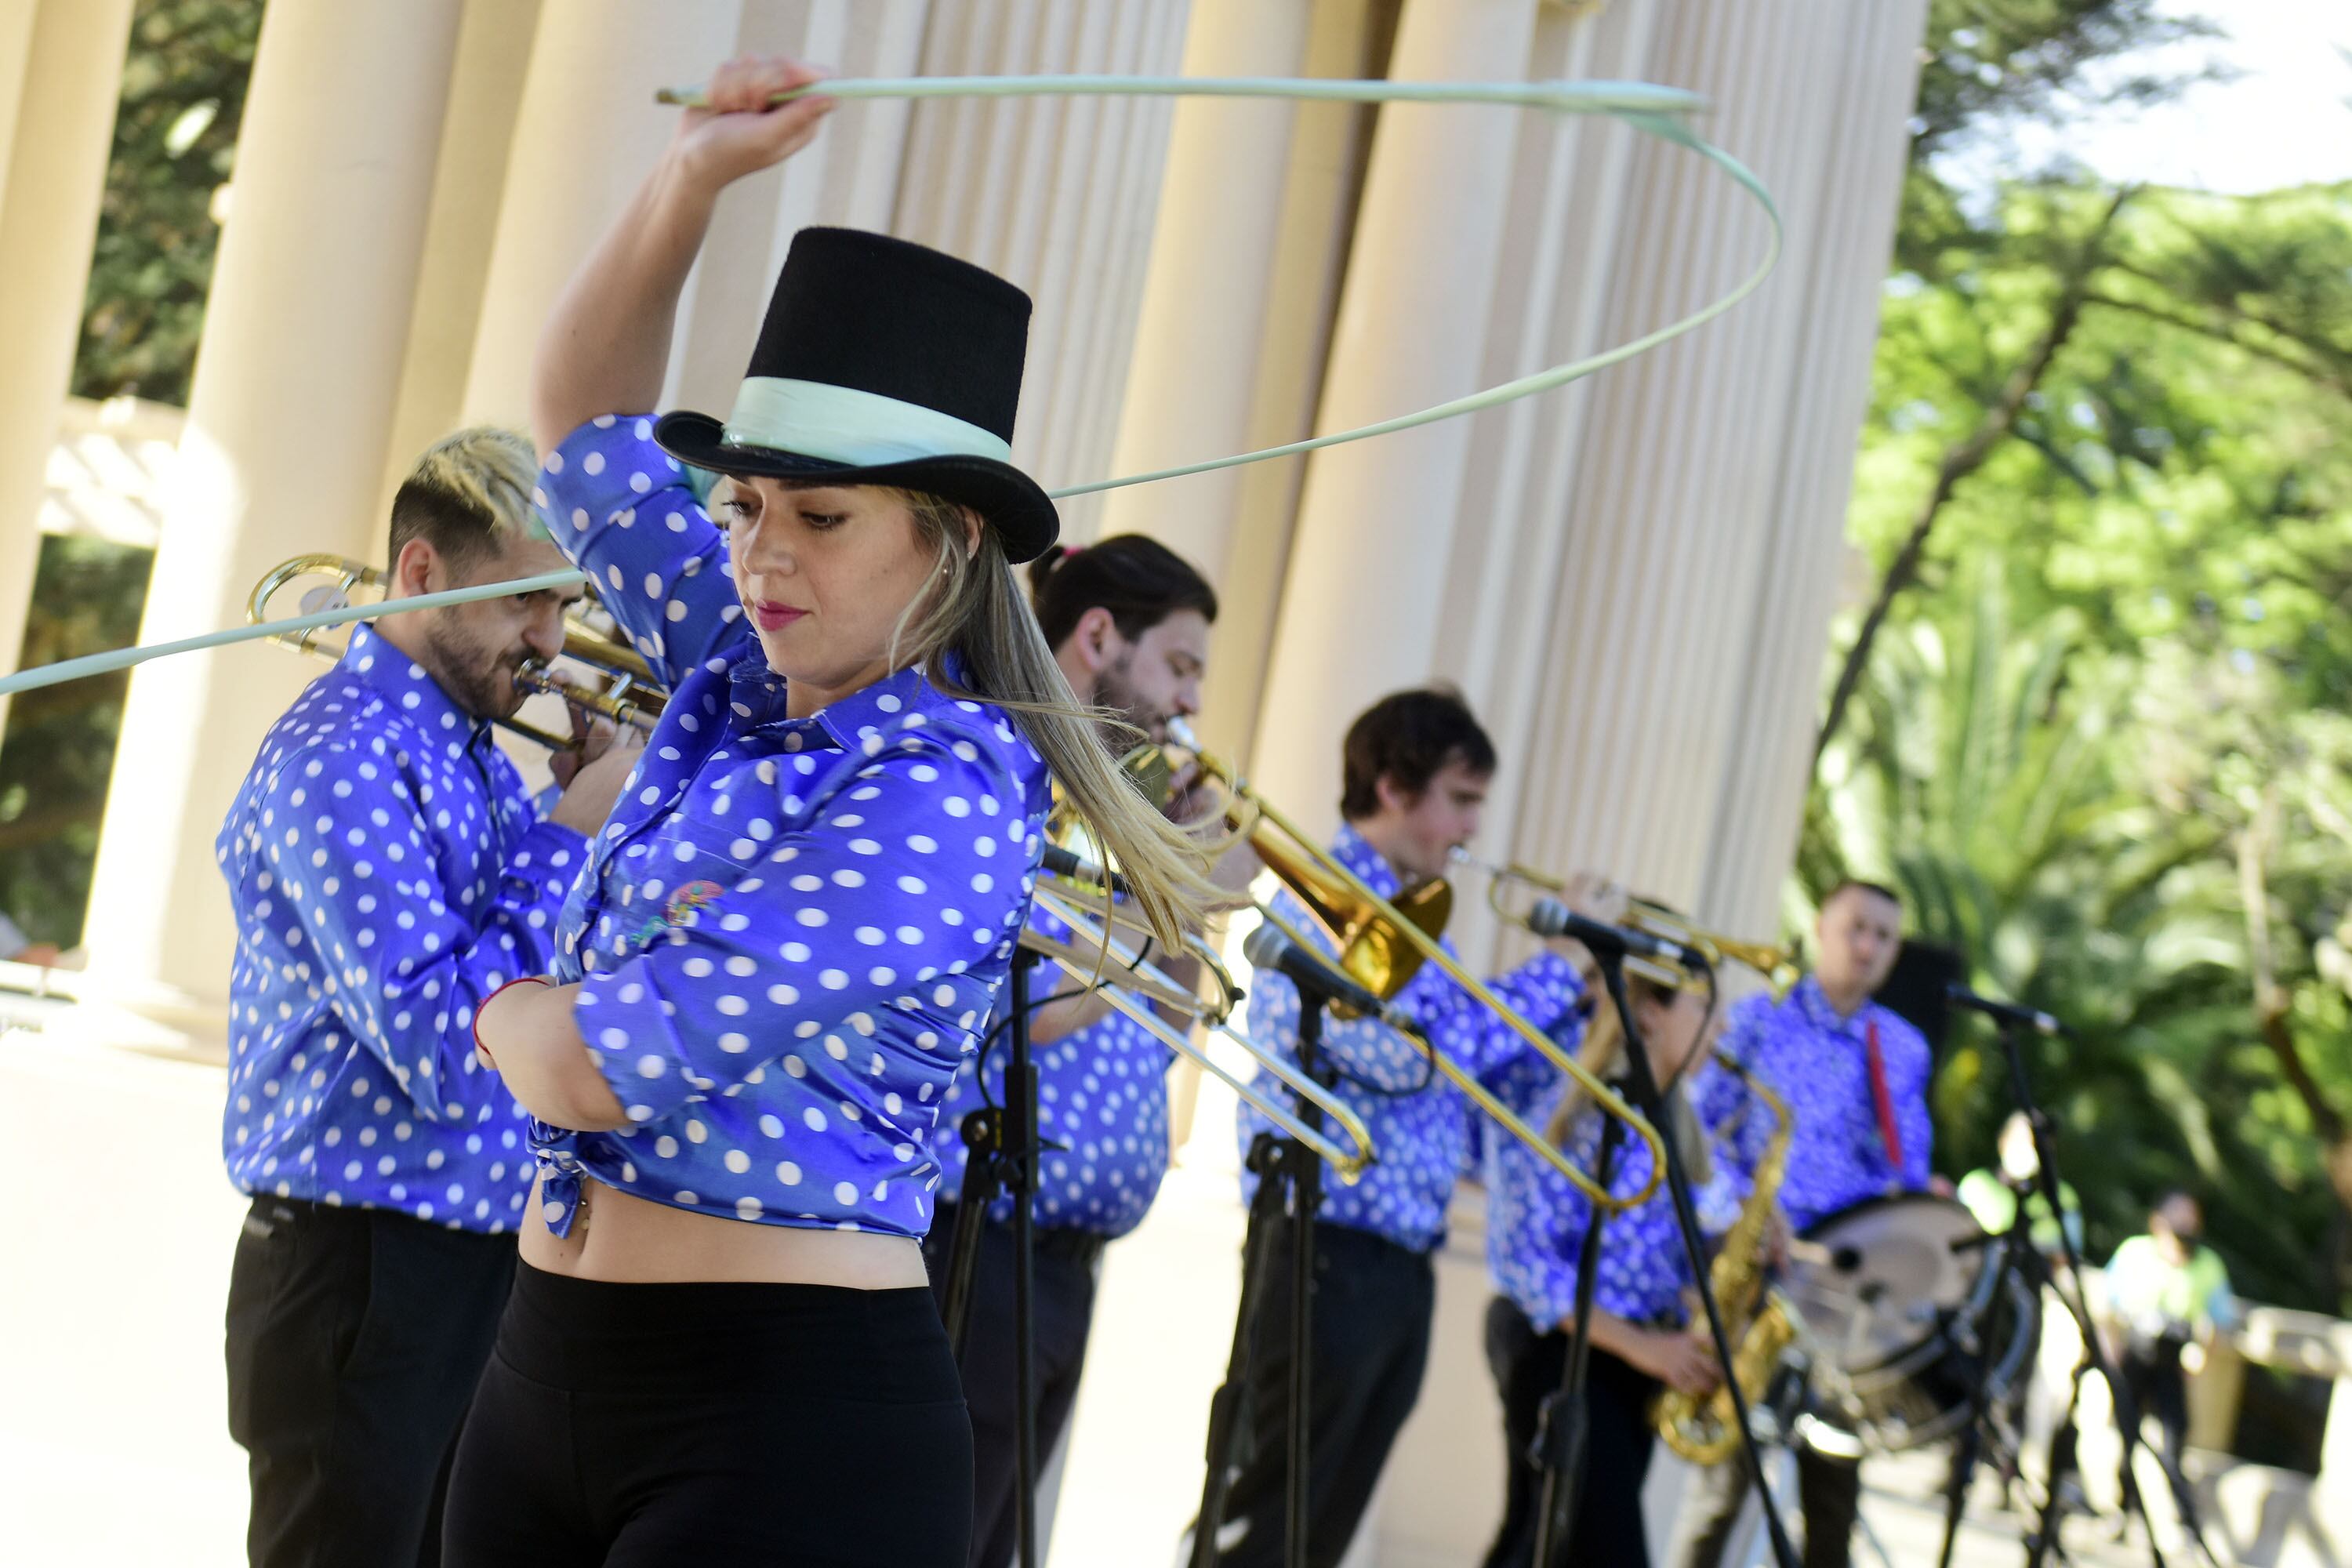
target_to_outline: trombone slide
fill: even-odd
[[[1034,894],[1034,904],[1071,929],[1073,941],[1058,941],[1024,925],[1019,940],[1023,947],[1055,963],[1074,977],[1100,992],[1105,1000],[1173,1051],[1199,1066],[1330,1165],[1347,1181],[1355,1182],[1376,1156],[1368,1128],[1344,1100],[1230,1026],[1223,1014],[1128,947],[1104,925],[1041,883]],[[1236,1044],[1294,1093],[1315,1104],[1355,1146],[1348,1149],[1306,1122],[1253,1081],[1239,1077],[1151,1008],[1154,1001],[1196,1019],[1212,1033]]]
[[[1353,910],[1347,924],[1352,930],[1377,930],[1383,944],[1398,943],[1442,971],[1482,1006],[1489,1009],[1549,1062],[1581,1085],[1603,1113],[1618,1117],[1650,1152],[1650,1176],[1639,1192],[1621,1198],[1606,1190],[1433,1043],[1423,1037],[1416,1042],[1430,1057],[1434,1067],[1489,1116],[1554,1166],[1605,1213],[1619,1213],[1645,1202],[1661,1182],[1665,1163],[1660,1135],[1630,1102],[1507,1005],[1391,901],[1381,898],[1238,775],[1229,763],[1199,748],[1188,726],[1179,718],[1169,722],[1171,739],[1194,752],[1202,769],[1225,782],[1234,806],[1254,816],[1246,833],[1263,861],[1307,904],[1332,900],[1341,894]]]

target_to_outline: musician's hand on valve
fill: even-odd
[[[581,766],[601,756],[614,742],[617,727],[609,721],[567,705],[572,749],[553,753],[550,759],[551,773],[559,789],[569,789]],[[549,679],[557,684],[567,687],[574,683],[570,672],[560,668],[549,671]]]
[[[1713,1391],[1721,1382],[1720,1367],[1711,1345],[1697,1334],[1687,1331],[1652,1331],[1644,1333],[1633,1358],[1637,1367],[1680,1393],[1700,1396]]]
[[[643,752],[643,739],[634,728],[610,738],[593,759],[579,763],[550,816],[551,820],[590,837],[600,831]]]

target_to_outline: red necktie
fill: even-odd
[[[1874,1017],[1865,1019],[1864,1045],[1873,1094],[1882,1137],[1891,1165],[1898,1171],[1904,1166],[1902,1143],[1889,1089]]]

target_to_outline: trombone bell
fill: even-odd
[[[1617,1118],[1651,1153],[1650,1176],[1639,1191],[1621,1198],[1585,1173],[1469,1071],[1424,1037],[1407,1035],[1442,1075],[1483,1111],[1580,1189],[1602,1213],[1619,1213],[1646,1201],[1661,1182],[1664,1163],[1661,1136],[1616,1090],[1505,1003],[1444,951],[1439,940],[1391,900],[1383,900],[1247,784],[1229,764],[1198,748],[1181,719],[1170,721],[1171,737],[1196,754],[1202,769],[1223,782],[1251,844],[1269,868],[1305,903],[1339,921],[1339,931],[1354,928],[1350,948],[1376,928],[1381,933],[1367,952],[1412,951],[1412,963],[1431,963],[1559,1069],[1583,1087],[1604,1114]],[[1423,887],[1440,889],[1449,908],[1451,890],[1442,880]],[[1349,973],[1370,986],[1371,981],[1352,967]],[[1393,967],[1383,976],[1401,987]]]

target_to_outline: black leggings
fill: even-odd
[[[1596,1345],[1588,1363],[1586,1458],[1574,1521],[1556,1562],[1598,1568],[1645,1568],[1650,1561],[1641,1495],[1654,1442],[1648,1408],[1661,1384]],[[1529,1458],[1543,1399],[1561,1388],[1570,1339],[1559,1330],[1539,1334],[1513,1301],[1498,1296],[1488,1306],[1485,1346],[1505,1413],[1507,1470],[1506,1515],[1485,1561],[1486,1568],[1527,1568],[1534,1563],[1544,1474]]]
[[[459,1444],[446,1507],[444,1555],[449,1568],[511,1568],[511,1564],[783,1564],[814,1568],[963,1568],[971,1514],[972,1440],[953,1360],[929,1291],[749,1283],[612,1284],[552,1275],[522,1266]]]

